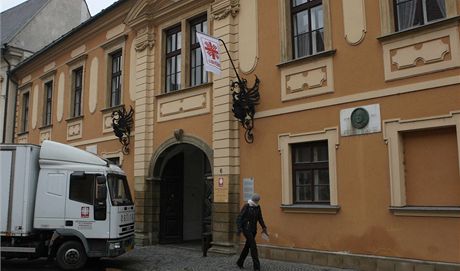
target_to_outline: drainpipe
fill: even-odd
[[[7,64],[8,65],[6,83],[6,90],[4,102],[4,113],[3,128],[3,132],[2,143],[5,143],[6,139],[6,134],[7,114],[8,101],[9,93],[9,87],[10,75],[11,65],[10,63],[5,56],[7,51],[8,51],[8,46],[5,42],[4,47],[3,49],[2,47],[2,55],[4,60]]]
[[[8,75],[9,79],[15,84],[16,88],[15,87],[14,103],[13,120],[11,135],[12,135],[11,139],[11,143],[14,143],[15,133],[16,123],[16,119],[17,111],[16,113],[17,107],[17,100],[19,85],[18,81],[14,80],[12,76],[11,78],[10,76],[11,71]]]

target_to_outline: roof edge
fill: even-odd
[[[63,35],[59,38],[52,42],[21,62],[16,65],[11,71],[12,74],[16,73],[18,70],[45,52],[53,47],[71,36],[80,30],[116,8],[127,0],[118,0],[108,7],[104,9],[84,22],[69,31]]]
[[[13,33],[3,41],[2,40],[2,44],[7,44],[27,26],[37,15],[38,14],[49,4],[51,0],[46,0],[46,3],[45,3],[28,19],[26,23],[25,23],[14,33]],[[16,7],[18,7],[17,6],[10,8],[12,9]]]

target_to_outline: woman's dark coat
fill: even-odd
[[[264,222],[261,209],[259,205],[257,206],[250,206],[247,202],[242,208],[240,213],[237,218],[237,222],[238,232],[249,232],[254,234],[254,236],[257,232],[257,223],[258,221],[265,231],[266,227],[266,226]]]

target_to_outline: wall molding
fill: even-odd
[[[298,112],[331,106],[373,99],[402,94],[419,91],[436,88],[460,84],[460,76],[452,76],[418,83],[403,85],[395,87],[387,88],[344,96],[335,98],[327,99],[315,102],[306,103],[261,111],[256,113],[255,118],[257,119],[292,113]]]
[[[361,43],[364,39],[366,32],[367,32],[366,21],[365,5],[364,0],[343,0],[342,3],[343,18],[344,26],[344,37],[347,42],[351,45],[355,46]]]
[[[182,91],[174,92],[169,95],[159,95],[156,100],[157,116],[157,121],[160,122],[176,119],[180,119],[188,117],[210,113],[211,109],[211,84],[206,84],[203,86],[195,87],[186,91]]]
[[[457,139],[457,152],[460,157],[460,111],[454,111],[447,115],[435,116],[426,118],[410,119],[406,120],[396,119],[383,120],[383,138],[388,147],[390,180],[391,200],[391,207],[405,207],[407,203],[406,198],[405,167],[404,160],[404,143],[401,134],[403,132],[420,130],[421,129],[427,129],[447,127],[456,127]],[[460,159],[458,165],[460,173]]]
[[[235,16],[239,13],[240,7],[240,1],[238,0],[226,0],[214,5],[213,7],[212,14],[212,18],[216,20],[220,20],[224,19],[229,15],[233,16],[231,17],[237,17]]]
[[[460,67],[460,48],[459,27],[455,25],[444,29],[435,28],[431,32],[414,34],[410,36],[406,36],[399,39],[394,39],[382,41],[383,59],[385,80],[388,81],[411,77],[428,73],[432,73],[454,68]]]
[[[110,135],[112,136],[98,137],[97,139],[85,140],[71,143],[67,143],[68,145],[75,146],[75,147],[78,146],[87,145],[104,142],[115,140],[119,140],[118,139],[115,135]]]

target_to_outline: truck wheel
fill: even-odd
[[[76,241],[67,241],[60,246],[57,252],[56,256],[56,260],[58,265],[61,269],[68,270],[74,270],[82,268],[85,264],[87,260],[87,255],[82,244]]]

